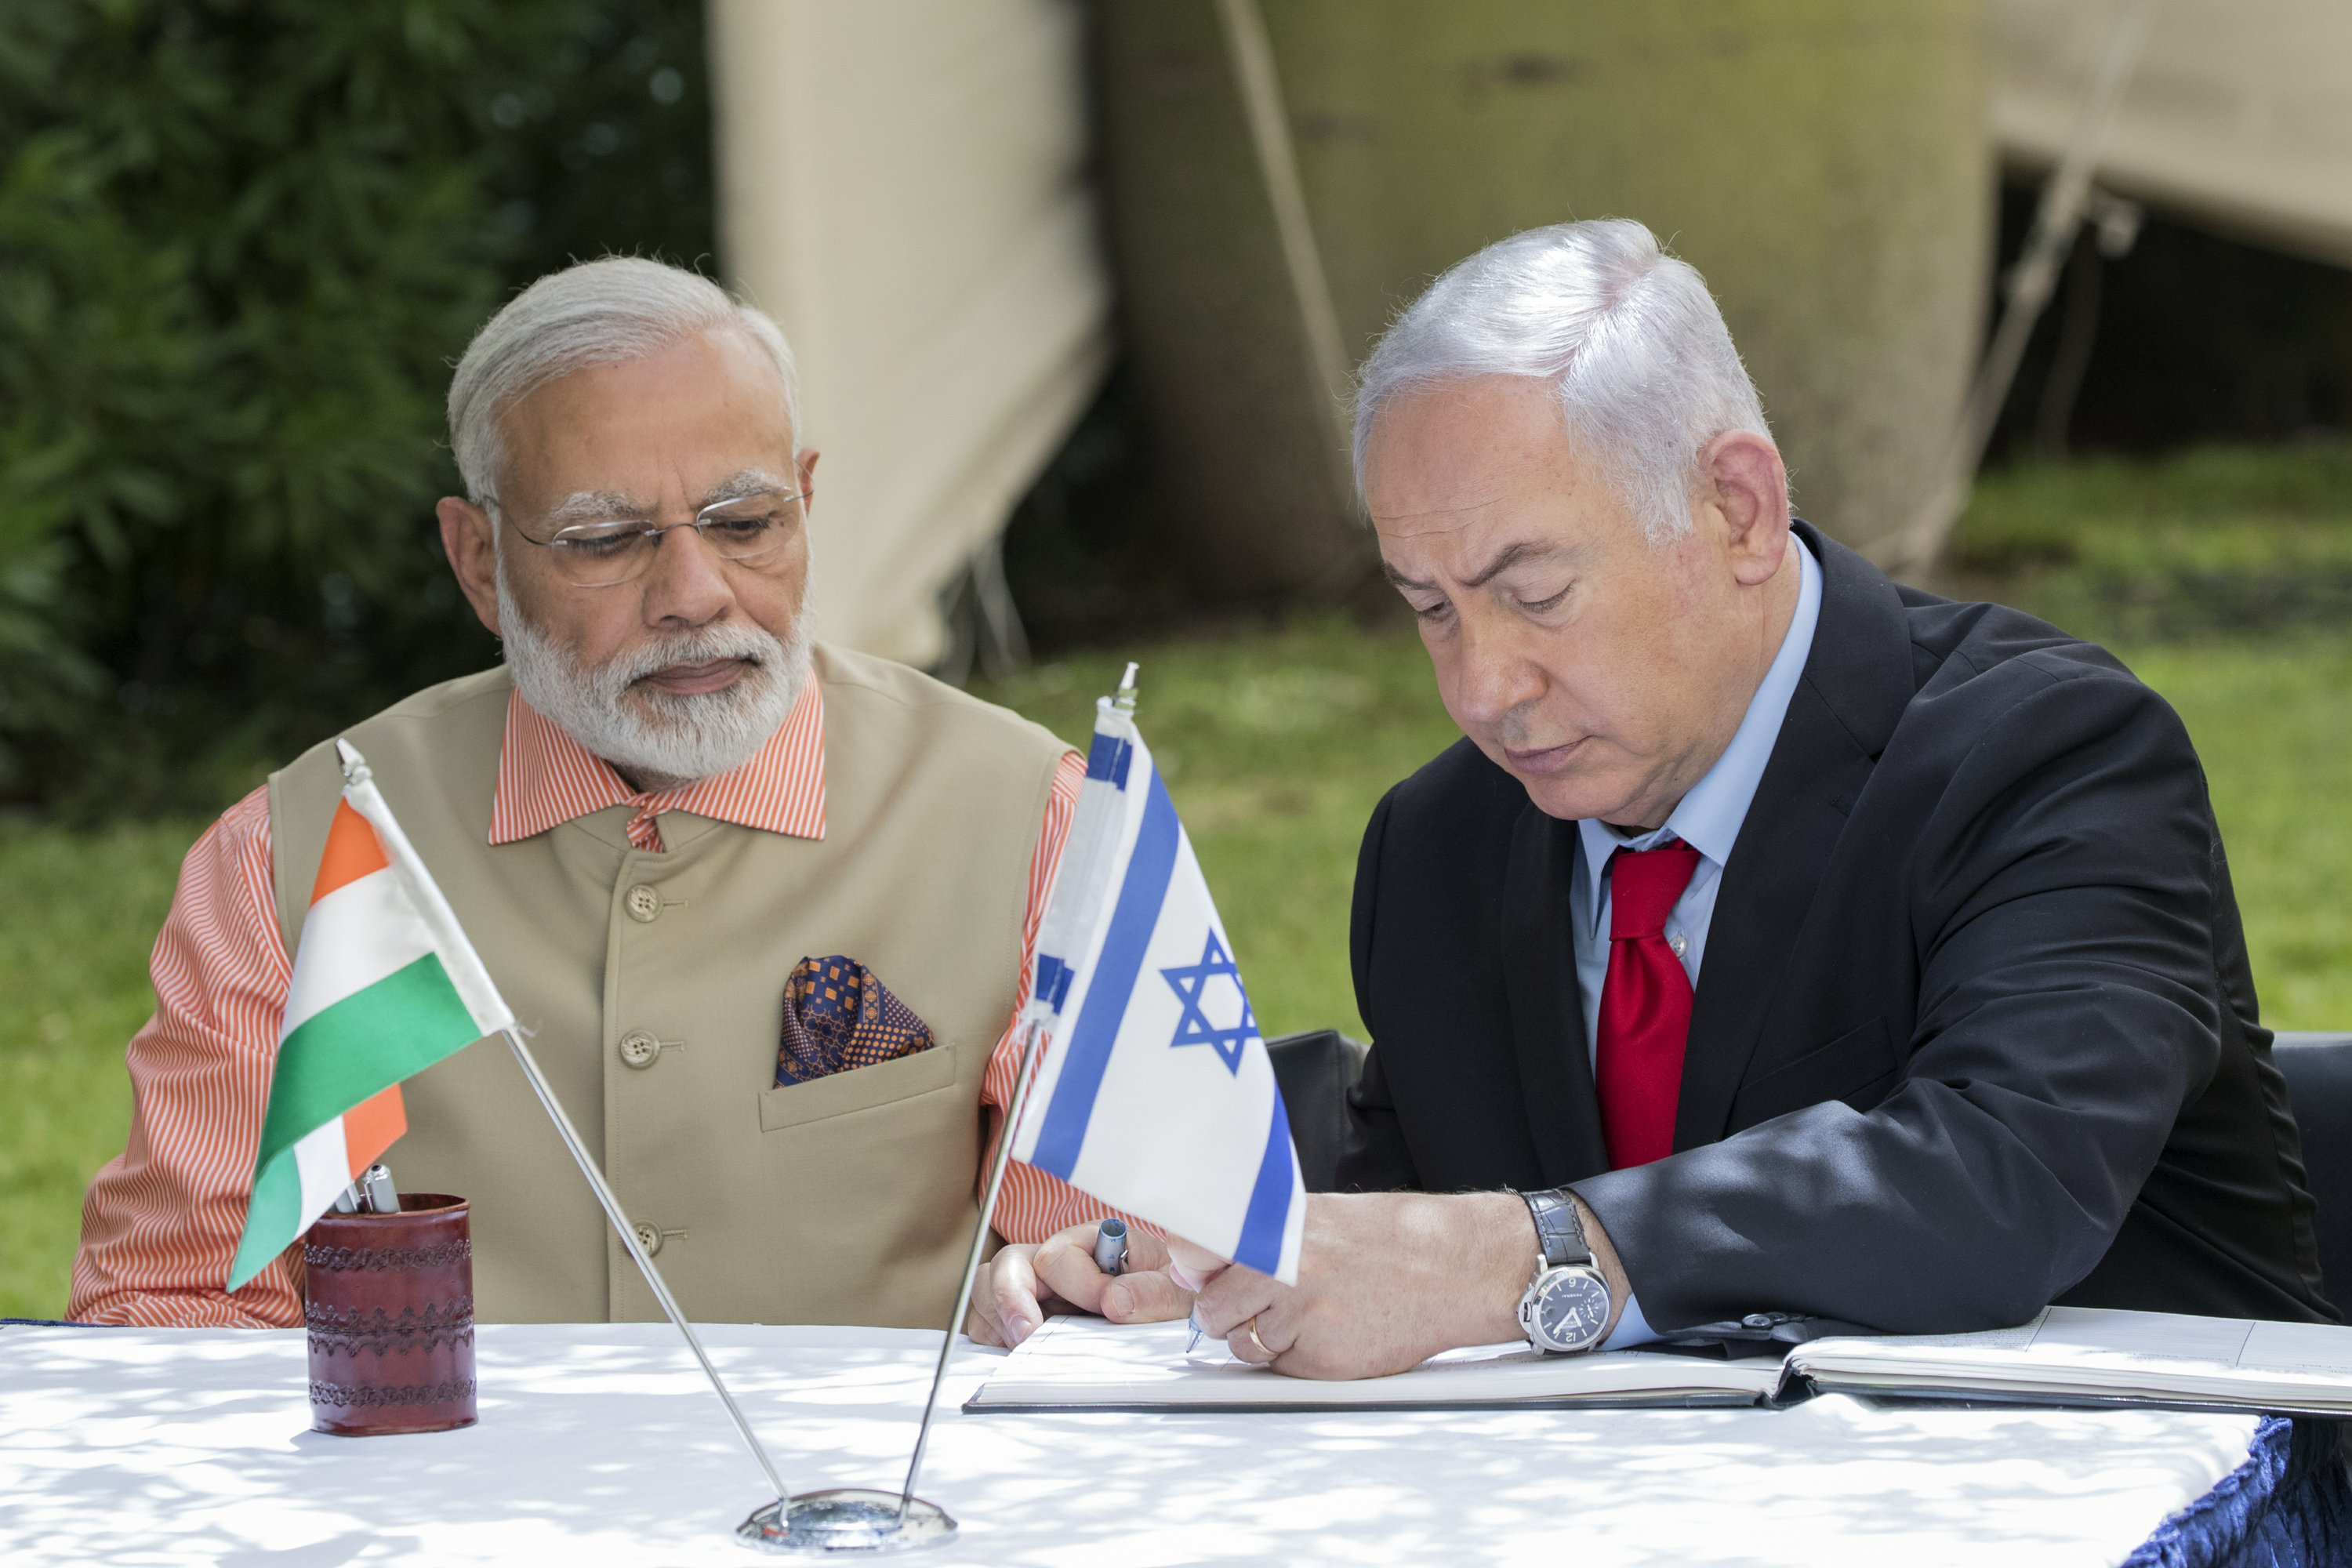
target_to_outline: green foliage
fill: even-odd
[[[690,0],[410,0],[362,5],[303,0],[18,0],[0,11],[0,793],[95,814],[219,802],[269,762],[416,685],[483,664],[490,647],[450,584],[432,531],[432,500],[455,487],[441,432],[447,365],[506,292],[569,255],[648,248],[690,258],[707,253],[709,218],[698,13]]]

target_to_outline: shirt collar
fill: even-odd
[[[758,830],[822,840],[825,823],[823,699],[818,680],[812,674],[785,720],[750,760],[728,773],[659,793],[635,793],[611,766],[526,702],[519,690],[510,691],[488,842],[493,846],[521,840],[614,805],[634,805],[638,816],[655,817],[671,809]]]
[[[1618,847],[1646,850],[1673,838],[1688,843],[1719,870],[1725,865],[1761,779],[1809,656],[1817,626],[1822,594],[1821,569],[1810,549],[1793,531],[1790,537],[1800,561],[1800,595],[1781,646],[1756,691],[1731,742],[1699,782],[1686,794],[1660,829],[1631,838],[1622,837],[1599,819],[1580,819],[1579,828],[1587,867],[1588,925],[1598,925],[1601,870]]]

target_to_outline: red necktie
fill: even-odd
[[[1697,849],[1678,840],[1647,851],[1616,850],[1608,868],[1612,882],[1611,946],[1597,1024],[1596,1079],[1601,1118],[1612,1169],[1641,1165],[1671,1154],[1683,1063],[1693,1005],[1693,990],[1687,973],[1663,932],[1665,921],[1692,878],[1700,858]]]

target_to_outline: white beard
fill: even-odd
[[[811,672],[810,636],[805,613],[796,616],[790,643],[749,622],[729,622],[642,645],[597,668],[585,668],[526,616],[512,595],[501,560],[496,575],[505,661],[523,699],[595,755],[613,764],[649,793],[727,773],[750,760],[790,715]],[[661,668],[723,658],[741,659],[750,668],[734,684],[721,690],[681,695],[635,684]]]

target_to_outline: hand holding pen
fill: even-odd
[[[1100,1221],[1092,1248],[1092,1257],[1097,1269],[1107,1276],[1117,1276],[1126,1270],[1128,1252],[1128,1226],[1124,1221],[1113,1216]]]
[[[1024,1342],[1050,1315],[1073,1311],[1097,1314],[1115,1322],[1150,1322],[1184,1319],[1192,1305],[1192,1291],[1171,1276],[1169,1245],[1153,1232],[1115,1217],[1067,1227],[1039,1246],[1006,1246],[996,1254],[975,1283],[965,1330],[977,1342],[1010,1347]]]

